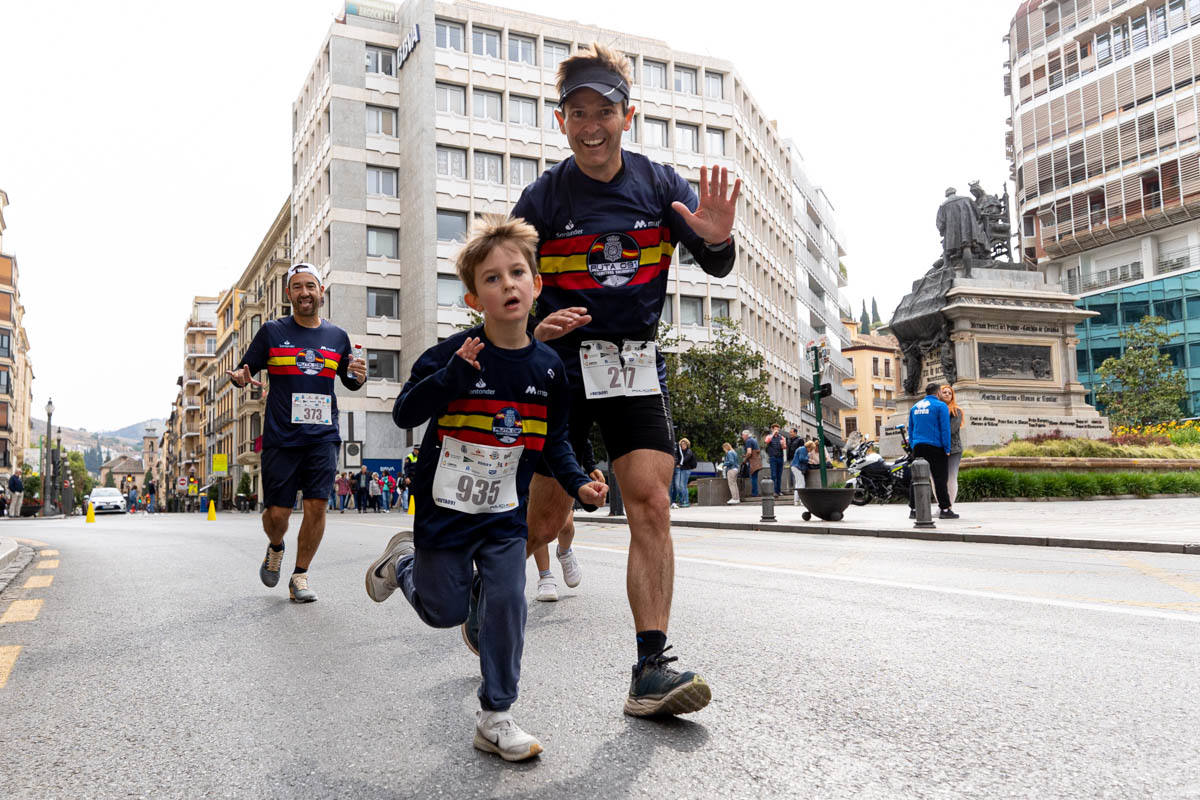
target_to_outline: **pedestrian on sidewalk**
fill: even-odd
[[[938,383],[928,383],[925,388],[926,395],[911,408],[909,414],[909,438],[914,457],[924,458],[929,464],[936,498],[939,506],[941,519],[956,519],[960,516],[952,511],[947,488],[947,458],[951,449],[950,423],[948,406],[938,398],[939,387]],[[916,518],[914,492],[910,483],[909,500],[910,518]]]
[[[956,395],[951,385],[945,384],[939,389],[939,399],[946,403],[950,417],[951,448],[947,460],[947,489],[949,502],[952,507],[956,500],[958,484],[958,474],[963,451],[961,436],[961,427],[965,419],[965,414],[956,401]]]
[[[8,508],[8,516],[11,518],[20,518],[21,510],[23,500],[24,486],[22,478],[19,471],[14,470],[8,481],[8,489],[11,495]]]
[[[575,459],[567,436],[568,385],[561,357],[527,333],[529,310],[542,285],[535,258],[536,230],[520,220],[485,221],[460,251],[457,270],[467,289],[464,300],[484,317],[482,325],[457,333],[420,355],[393,408],[396,426],[410,428],[427,423],[423,440],[428,457],[419,460],[413,485],[417,511],[413,529],[396,533],[365,574],[366,591],[374,602],[384,602],[398,587],[423,621],[440,629],[463,624],[464,640],[479,657],[481,680],[473,746],[513,762],[541,754],[542,744],[518,726],[510,710],[517,698],[527,610],[525,595],[527,525],[525,511],[534,468],[543,458],[569,495],[594,508],[603,501],[607,486],[588,479]],[[470,634],[471,596],[477,597],[474,633]]]
[[[375,514],[380,512],[381,498],[382,492],[378,473],[372,472],[368,488],[370,502],[370,506]]]
[[[722,446],[724,453],[722,468],[729,487],[731,498],[726,504],[735,505],[740,504],[740,493],[738,483],[740,464],[737,452],[729,442],[724,442]]]
[[[773,493],[775,498],[780,497],[782,487],[785,440],[781,432],[781,425],[775,422],[771,427],[770,432],[764,440],[763,446],[767,456],[772,481],[774,486]]]
[[[690,498],[688,490],[688,482],[692,471],[696,468],[697,462],[694,451],[690,448],[690,440],[684,437],[677,443],[675,457],[675,468],[672,489],[673,501],[670,508],[690,507]]]
[[[762,457],[757,440],[751,435],[749,430],[743,430],[741,434],[745,448],[745,455],[744,462],[747,466],[750,480],[751,495],[756,498],[759,494],[758,485],[758,473],[762,466]]]
[[[350,491],[350,472],[346,472],[339,475],[336,481],[338,499],[340,508],[339,513],[344,513],[349,499]]]
[[[366,464],[361,466],[360,471],[355,477],[354,490],[355,488],[355,505],[358,513],[365,513],[369,504],[370,498],[370,487],[371,477],[367,470]]]
[[[407,513],[410,502],[411,483],[416,471],[417,463],[420,451],[419,443],[414,445],[412,450],[405,458],[402,467],[402,476],[403,490],[401,502],[405,513]]]
[[[795,449],[790,464],[793,486],[794,504],[798,506],[800,502],[799,490],[806,486],[806,476],[809,466],[809,452],[807,446],[801,441]]]
[[[340,444],[338,404],[334,381],[339,378],[344,387],[354,392],[366,384],[366,360],[354,357],[347,332],[319,316],[325,295],[320,271],[310,263],[298,262],[287,269],[284,286],[292,311],[290,316],[265,322],[254,336],[236,369],[226,371],[235,387],[264,385],[252,377],[265,368],[270,382],[262,439],[263,527],[269,543],[259,571],[260,582],[271,588],[278,584],[289,519],[298,494],[302,494],[303,515],[298,534],[295,568],[288,582],[290,599],[297,603],[311,603],[318,598],[308,585],[308,571],[325,531],[328,498],[333,486]]]
[[[797,428],[791,427],[787,442],[785,457],[789,466],[794,459],[798,450],[802,448],[804,443]],[[784,480],[787,481],[791,473],[790,469],[784,472]],[[793,479],[791,489],[795,490],[797,487]]]

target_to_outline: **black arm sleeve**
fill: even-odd
[[[584,503],[579,497],[579,489],[590,482],[590,478],[584,473],[576,459],[568,440],[567,403],[568,393],[563,369],[558,369],[551,385],[548,400],[548,423],[543,455],[555,477],[567,493],[581,502],[587,510],[592,511],[597,507]]]
[[[414,365],[409,378],[395,402],[392,414],[395,424],[401,428],[413,428],[429,420],[452,399],[461,395],[480,372],[457,355],[452,355],[445,365],[436,364],[438,356],[432,352],[426,352]]]

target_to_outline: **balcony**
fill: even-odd
[[[1081,277],[1072,271],[1059,282],[1064,292],[1071,294],[1078,294],[1106,288],[1112,286],[1142,279],[1144,275],[1141,261],[1137,261],[1128,264],[1086,275]],[[1159,259],[1160,265],[1164,259]]]
[[[202,402],[199,396],[193,395],[186,395],[184,398],[183,406],[186,411],[198,410],[202,407]],[[197,383],[200,383],[197,378]]]
[[[212,358],[216,356],[216,352],[210,352],[206,350],[202,350],[190,348],[185,353],[185,358]]]
[[[202,435],[202,426],[198,424],[189,424],[182,427],[182,437],[186,439],[190,437],[198,437]]]

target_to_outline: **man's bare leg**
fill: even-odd
[[[630,545],[627,569],[627,593],[636,631],[657,630],[667,632],[673,591],[674,557],[670,531],[668,486],[673,473],[673,460],[670,454],[644,449],[631,452],[615,460],[613,466],[630,526]]]
[[[528,536],[527,545],[527,556],[534,554],[539,547],[544,547],[554,540],[571,517],[573,500],[553,477],[534,474],[531,481],[527,511]]]
[[[327,500],[304,498],[303,503],[303,517],[299,531],[296,564],[298,568],[307,569],[318,548],[323,536],[326,518]]]
[[[278,506],[269,506],[264,509],[262,516],[262,522],[264,530],[271,544],[278,546],[283,544],[285,534],[287,530],[289,519],[292,509]]]

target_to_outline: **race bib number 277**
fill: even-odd
[[[655,342],[626,341],[619,352],[615,343],[601,340],[589,340],[581,343],[580,352],[581,370],[586,398],[593,399],[661,394],[658,377]]]

